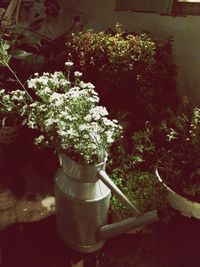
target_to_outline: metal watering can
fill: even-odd
[[[80,252],[87,253],[94,252],[100,249],[104,244],[105,240],[133,229],[155,222],[159,220],[156,210],[141,215],[137,209],[127,198],[113,182],[108,176],[105,171],[105,167],[106,161],[94,166],[86,165],[84,166],[79,164],[63,154],[59,154],[60,167],[55,176],[55,189],[56,211],[56,225],[58,233],[65,243],[74,249]],[[115,223],[107,224],[108,214],[110,203],[111,192],[115,194],[127,208],[133,212],[135,216]]]

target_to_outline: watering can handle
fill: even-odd
[[[124,204],[124,206],[133,212],[135,216],[136,216],[140,215],[140,211],[133,205],[123,193],[115,184],[106,173],[105,171],[101,170],[98,173],[98,175],[101,181],[110,189],[112,193],[116,195],[120,201]]]

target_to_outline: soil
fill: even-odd
[[[131,235],[124,234],[106,241],[104,247],[98,252],[91,254],[82,254],[73,250],[63,243],[58,236],[55,229],[55,216],[53,215],[45,219],[38,222],[23,224],[15,224],[0,232],[0,237],[1,267],[70,267],[81,259],[84,259],[85,264],[84,267],[176,267],[200,267],[200,261],[199,245],[200,235],[200,221],[184,217],[177,214],[166,224],[161,222],[151,225],[148,232],[139,233]]]
[[[200,202],[200,184],[199,182],[200,176],[194,172],[192,177],[191,179],[191,174],[192,172],[187,173],[182,170],[176,175],[173,173],[169,173],[166,171],[158,169],[159,173],[160,176],[164,184],[165,184],[171,189],[175,192],[183,197],[187,198],[188,200],[196,202]],[[178,168],[174,167],[174,170],[178,170]]]

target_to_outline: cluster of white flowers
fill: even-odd
[[[14,112],[18,113],[21,115],[23,115],[28,106],[27,105],[27,96],[25,91],[19,90],[18,89],[13,91],[8,92],[4,89],[1,89],[0,92],[0,111],[5,114],[5,113]]]
[[[75,82],[73,83],[61,72],[56,72],[53,74],[46,73],[41,76],[35,75],[36,76],[28,81],[28,87],[34,90],[39,98],[40,99],[29,106],[28,117],[28,121],[27,123],[30,128],[39,129],[42,134],[36,140],[37,144],[53,145],[58,149],[62,150],[70,156],[74,155],[85,163],[91,164],[98,160],[98,154],[109,149],[114,140],[120,136],[123,128],[118,124],[116,120],[110,120],[106,117],[108,113],[105,107],[98,106],[99,98],[94,86],[90,83],[86,83],[80,81],[81,73],[75,71]],[[73,66],[71,62],[66,62],[65,66],[69,67]]]
[[[67,91],[70,86],[70,83],[66,78],[62,71],[57,71],[52,74],[50,73],[43,73],[42,77],[37,74],[39,73],[36,73],[34,78],[29,79],[27,82],[28,88],[35,90],[35,93],[44,100],[48,100],[52,92],[56,92],[60,90],[65,91]]]
[[[40,130],[41,134],[34,142],[39,145],[49,145],[54,147],[58,150],[62,150],[67,154],[75,159],[78,159],[85,163],[91,164],[98,162],[98,156],[103,151],[107,152],[111,145],[121,134],[122,128],[116,120],[110,120],[107,118],[108,114],[106,108],[98,105],[99,99],[98,95],[93,84],[84,82],[79,79],[83,75],[79,72],[74,73],[75,82],[69,80],[69,69],[73,66],[73,62],[66,62],[65,66],[68,68],[66,75],[62,72],[44,73],[40,76],[37,72],[32,78],[27,81],[28,88],[34,91],[37,97],[34,100],[27,97],[26,92],[22,90],[17,90],[7,93],[2,89],[0,92],[0,108],[9,111],[17,110],[18,114],[26,117],[26,122],[29,128]]]

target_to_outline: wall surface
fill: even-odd
[[[117,22],[121,23],[124,29],[132,30],[138,33],[145,31],[147,31],[151,33],[153,37],[162,40],[166,39],[170,34],[174,39],[173,53],[175,62],[178,67],[178,76],[177,80],[179,89],[182,94],[191,97],[194,104],[200,102],[200,93],[199,95],[200,86],[200,16],[173,17],[171,16],[162,16],[158,14],[142,13],[137,13],[126,11],[115,11],[115,0],[67,0],[60,1],[61,7],[61,13],[57,21],[61,33],[65,31],[71,24],[75,15],[79,15],[84,29],[92,28],[97,31],[105,30],[107,28],[114,28],[116,23]],[[52,25],[56,26],[55,21]]]

